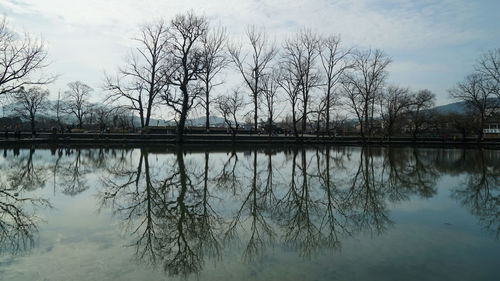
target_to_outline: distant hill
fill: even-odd
[[[435,107],[434,110],[438,112],[437,113],[441,114],[445,114],[456,113],[461,114],[466,112],[467,107],[465,102],[454,102],[456,103],[452,103]]]
[[[0,117],[17,117],[18,113],[14,110],[15,104],[13,103],[1,105],[0,108]],[[206,119],[205,116],[186,120],[186,125],[194,127],[201,127],[205,126],[205,121]],[[177,123],[173,120],[166,120],[151,118],[150,123],[151,126],[173,126]],[[210,116],[210,126],[225,126],[224,119],[220,117],[216,116]],[[55,112],[48,109],[47,111],[39,113],[39,118],[56,119]],[[73,115],[63,114],[61,117],[63,122],[69,124],[76,123],[77,121]],[[141,122],[139,116],[133,116],[133,122],[136,127],[140,127]],[[52,109],[56,107],[56,101],[49,99],[47,108]],[[106,106],[103,104],[97,104],[100,106]]]
[[[450,103],[445,105],[437,106],[433,109],[439,114],[445,114],[456,113],[461,114],[466,112],[467,108],[466,103],[462,101],[463,102],[458,102]],[[0,109],[0,117],[16,117],[18,114],[13,110],[14,104],[5,104]],[[204,116],[186,120],[186,126],[195,127],[204,127],[206,118]],[[151,118],[150,123],[151,126],[175,126],[176,122],[173,120],[164,120]],[[210,116],[210,125],[216,127],[225,127],[226,125],[223,118],[216,116]],[[40,114],[40,118],[55,119],[55,112],[48,111]],[[70,115],[64,115],[62,121],[68,124],[74,123],[76,122],[76,118]],[[140,119],[138,116],[134,116],[133,121],[135,126],[140,127]],[[48,108],[54,108],[56,101],[49,101],[49,105]],[[500,99],[498,99],[499,103]]]
[[[466,112],[467,111],[467,107],[466,102],[462,101],[461,102],[457,102],[444,105],[435,107],[434,110],[435,110],[440,114],[446,114],[455,113],[462,114]],[[489,101],[487,102],[496,102],[500,105],[500,98],[492,98],[487,100]]]
[[[187,120],[187,124],[190,126],[197,127],[201,127],[205,126],[206,122],[206,117],[202,116],[204,117],[200,117],[193,119]],[[220,117],[214,116],[210,116],[209,121],[210,119],[210,126],[225,126],[224,119]]]

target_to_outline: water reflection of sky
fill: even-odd
[[[379,149],[367,152],[357,148],[330,150],[299,149],[251,152],[227,151],[211,153],[184,151],[109,150],[100,154],[98,149],[67,152],[51,154],[49,150],[21,150],[15,158],[10,149],[6,157],[0,158],[2,188],[21,197],[46,198],[54,208],[24,206],[23,210],[38,216],[34,247],[14,253],[4,248],[0,256],[0,280],[165,280],[183,278],[165,267],[170,253],[162,249],[154,264],[148,254],[140,255],[144,249],[134,244],[143,233],[143,208],[131,215],[127,208],[140,201],[146,191],[146,159],[152,189],[159,189],[163,181],[179,171],[182,162],[183,172],[192,184],[186,188],[183,204],[194,207],[203,195],[205,174],[210,209],[225,222],[220,225],[208,220],[209,225],[200,232],[191,223],[182,225],[184,231],[196,231],[187,236],[193,245],[201,245],[202,258],[193,260],[200,263],[189,277],[211,280],[225,278],[247,280],[497,280],[500,243],[495,237],[500,218],[494,217],[490,197],[498,198],[498,179],[497,152],[481,153],[475,150]],[[330,177],[336,223],[330,224],[337,228],[335,239],[324,238],[330,233],[323,228],[324,236],[315,233],[308,235],[304,228],[329,225],[325,197],[324,179]],[[164,221],[178,222],[183,213],[188,216],[204,209],[196,206],[184,213],[176,209],[167,215],[160,205],[150,208],[166,217],[154,217],[157,234],[171,233],[177,224],[168,224],[167,230],[162,229]],[[110,183],[124,184],[139,166],[142,175],[138,185],[132,184],[132,190],[138,188],[138,194],[119,192],[113,198]],[[488,170],[489,192],[480,191],[480,196],[470,196],[469,186],[473,177],[486,175],[481,167]],[[43,185],[36,188],[12,177],[22,174],[22,166],[37,171]],[[154,202],[166,202],[171,205],[184,194],[178,186],[173,186],[167,191],[159,193]],[[199,239],[209,229],[220,244],[220,253],[215,255],[205,240]],[[78,161],[82,187],[68,190],[68,179],[74,179],[74,174],[68,173]],[[249,248],[249,243],[257,231],[263,240]],[[224,231],[234,225],[235,235],[228,239]],[[7,188],[13,181],[28,189]],[[154,246],[168,245],[164,237],[160,237]],[[478,211],[470,206],[487,206],[487,211]],[[197,216],[197,222],[204,222],[203,216]],[[271,185],[273,192],[264,192]]]

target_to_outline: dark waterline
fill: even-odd
[[[208,280],[227,278],[242,280],[495,280],[499,277],[500,244],[498,238],[500,227],[500,151],[486,149],[317,147],[294,146],[226,147],[191,146],[183,148],[139,148],[8,148],[0,157],[0,280],[165,280],[182,278]]]

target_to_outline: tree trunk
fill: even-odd
[[[32,137],[35,137],[35,117],[33,114],[30,119],[31,119],[30,122],[31,120],[31,125]]]
[[[326,112],[326,121],[325,128],[326,132],[328,135],[328,136],[332,135],[330,133],[330,102],[331,90],[330,81],[328,81],[327,97]],[[319,121],[319,118],[318,119]]]
[[[296,116],[295,105],[293,105],[292,114],[293,129],[295,138],[298,139],[297,123]]]
[[[307,114],[307,102],[308,101],[304,100],[303,110],[302,123],[302,131],[301,133],[303,138],[303,136],[306,130]]]
[[[148,103],[148,106],[146,112],[146,117],[145,124],[143,124],[147,127],[149,126],[151,114],[151,109],[152,105],[150,100]]]
[[[186,86],[180,86],[181,90],[183,94],[183,100],[181,114],[177,129],[177,134],[176,141],[180,144],[183,140],[184,131],[185,127],[185,124],[187,116],[188,106],[188,101],[189,97],[188,95]]]
[[[206,132],[208,133],[210,129],[210,124],[209,117],[210,119],[209,104],[209,86],[207,83],[206,87],[205,92],[206,90],[206,108],[205,106],[206,112]]]
[[[273,128],[273,124],[272,119],[273,121],[273,116],[274,115],[270,114],[269,119],[268,126],[269,124],[269,136],[272,136]]]
[[[141,128],[144,128],[145,126],[144,113],[142,107],[141,107],[139,111],[140,118],[141,122]]]
[[[320,133],[320,115],[318,112],[317,124],[316,128],[317,132],[316,131],[317,135],[317,139],[319,139]]]
[[[365,128],[364,123],[362,116],[359,116],[358,114],[358,119],[360,126],[360,131],[361,137],[363,142],[365,142],[365,136],[364,132]]]
[[[232,136],[233,141],[235,141],[236,138],[237,128],[231,128]]]
[[[257,121],[258,117],[257,114],[258,104],[257,97],[257,93],[255,93],[254,96],[254,129],[257,134],[257,127],[258,129]]]
[[[481,112],[480,123],[478,134],[478,142],[481,142],[483,138],[483,131],[484,125],[485,121],[484,123],[485,118],[484,116],[484,112]]]
[[[366,142],[368,136],[369,139],[369,105],[369,101],[366,101],[365,110],[365,117],[363,129],[362,131],[364,131],[362,136],[363,140],[363,142]]]

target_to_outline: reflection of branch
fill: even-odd
[[[204,161],[188,161],[184,149],[178,148],[175,153],[156,158],[156,163],[146,149],[141,150],[140,158],[132,158],[136,153],[129,153],[121,158],[135,161],[123,161],[107,169],[102,181],[105,186],[101,196],[104,206],[112,208],[114,215],[120,216],[133,238],[130,245],[135,248],[137,259],[157,266],[161,265],[167,274],[185,276],[198,273],[203,267],[207,257],[216,259],[220,257],[223,247],[222,238],[229,242],[236,237],[244,242],[242,259],[247,262],[257,259],[271,243],[277,242],[296,249],[300,256],[308,258],[323,250],[339,250],[343,236],[351,236],[366,230],[379,234],[383,233],[391,223],[387,206],[389,201],[406,200],[413,194],[433,194],[434,186],[430,179],[435,171],[433,166],[424,163],[416,151],[406,150],[363,149],[357,161],[349,158],[356,149],[334,150],[327,148],[320,151],[291,149],[291,155],[283,165],[288,170],[282,173],[281,168],[272,164],[278,163],[271,152],[261,159],[257,151],[252,151],[242,164],[234,149],[223,161],[219,171],[214,172],[209,152],[192,157],[204,157]],[[227,219],[220,216],[213,202],[217,197],[237,200],[235,209]],[[234,206],[233,201],[223,207]],[[357,167],[351,169],[352,161]],[[420,170],[422,166],[426,166],[424,171]]]
[[[162,163],[162,171],[168,166],[167,175],[160,178],[154,167],[150,165],[147,152],[142,151],[136,171],[120,166],[108,170],[109,175],[101,179],[108,189],[100,195],[103,199],[103,205],[113,207],[115,215],[122,215],[127,226],[137,239],[130,245],[136,247],[136,255],[138,259],[156,265],[161,263],[168,274],[186,276],[200,271],[203,266],[205,255],[219,259],[221,246],[218,232],[221,219],[210,204],[211,197],[208,186],[208,154],[205,155],[205,169],[203,177],[203,187],[199,188],[192,180],[192,173],[186,168],[183,152],[179,149],[176,153],[175,163]]]
[[[265,213],[268,209],[268,205],[266,203],[266,190],[262,190],[260,184],[257,179],[258,178],[257,167],[257,151],[254,152],[251,183],[250,190],[244,198],[240,208],[233,217],[225,234],[225,238],[228,240],[233,238],[236,236],[238,225],[245,229],[244,220],[249,215],[250,223],[250,230],[249,234],[250,236],[242,258],[248,263],[261,254],[263,249],[266,244],[266,240],[272,240],[274,233],[273,229],[266,220]],[[249,212],[245,216],[244,214],[245,210]]]
[[[388,225],[392,223],[387,214],[385,199],[386,194],[383,189],[383,184],[376,180],[376,176],[381,176],[381,173],[376,173],[374,169],[373,157],[369,148],[363,148],[360,154],[360,162],[359,167],[352,181],[352,184],[346,199],[346,204],[351,204],[350,208],[355,209],[359,212],[352,217],[359,230],[366,229],[374,230],[378,234],[383,233]]]
[[[36,215],[27,213],[23,208],[26,203],[36,207],[51,207],[50,203],[45,199],[22,197],[16,193],[12,195],[9,190],[3,186],[0,186],[0,254],[5,248],[15,253],[26,250],[33,246],[34,240],[34,234],[38,231],[37,224],[39,219]]]
[[[231,155],[224,164],[222,169],[220,173],[216,178],[216,184],[218,188],[223,190],[226,189],[232,190],[234,196],[236,193],[236,188],[239,184],[239,180],[235,173],[238,160],[238,157],[233,147]],[[233,164],[230,168],[231,161],[234,158]]]
[[[325,156],[325,167],[323,170],[318,167],[321,167],[319,153],[317,153],[317,163],[320,182],[321,185],[325,191],[326,195],[326,202],[322,201],[321,202],[325,209],[323,217],[321,219],[319,230],[322,234],[324,232],[328,233],[326,237],[327,245],[331,248],[340,248],[340,243],[338,235],[339,232],[346,233],[352,236],[352,234],[348,227],[348,214],[341,207],[343,206],[341,194],[335,185],[335,181],[332,181],[330,174],[330,147],[327,146]]]
[[[63,182],[62,186],[64,186],[63,193],[69,195],[73,196],[78,194],[88,189],[89,187],[86,183],[84,176],[88,172],[83,166],[82,168],[83,162],[81,153],[81,149],[76,149],[76,154],[73,162],[69,163],[61,172],[61,175]],[[71,151],[66,154],[72,154]]]
[[[425,165],[422,162],[417,148],[413,148],[411,154],[406,155],[407,151],[406,150],[389,148],[388,147],[384,163],[384,168],[382,172],[383,176],[387,176],[386,188],[390,190],[392,201],[408,200],[409,193],[416,193],[425,198],[429,198],[436,194],[437,190],[435,188],[438,175],[433,166],[429,164]],[[385,175],[385,169],[387,165],[389,172]]]
[[[205,242],[205,251],[213,258],[220,258],[220,252],[222,247],[217,234],[213,226],[222,224],[223,220],[217,213],[209,203],[210,197],[208,184],[209,178],[208,174],[209,168],[209,153],[205,151],[205,164],[203,180],[203,184],[202,215],[200,221],[200,228],[204,230],[201,234],[201,240]]]
[[[63,153],[61,148],[60,148],[58,149],[57,150],[57,155],[58,155],[56,160],[54,164],[53,173],[53,190],[55,194],[57,183],[57,177],[58,171],[57,171],[59,167],[59,163],[62,157]]]
[[[270,151],[268,154],[267,172],[267,176],[265,181],[265,185],[263,191],[264,195],[264,200],[263,204],[267,206],[272,207],[275,203],[277,200],[273,190],[274,185],[273,178],[273,171],[272,155]]]
[[[474,159],[477,161],[469,161],[476,165],[476,169],[468,174],[466,180],[453,192],[452,196],[458,200],[471,211],[472,214],[478,217],[481,223],[498,238],[500,237],[500,172],[495,165],[488,165],[487,160],[482,149],[477,152],[474,152],[479,159]]]
[[[35,148],[30,148],[28,156],[19,157],[19,161],[13,161],[11,170],[12,172],[9,176],[9,185],[13,188],[20,190],[32,190],[44,186],[46,180],[44,172],[46,172],[46,168],[40,165],[36,166],[35,165],[33,160],[33,156],[35,152]]]
[[[309,182],[310,178],[307,172],[308,166],[305,149],[302,149],[301,156],[301,164],[296,164],[297,152],[294,152],[292,167],[292,182],[289,190],[282,201],[284,214],[287,214],[281,224],[285,228],[284,239],[285,243],[290,244],[298,248],[300,255],[305,257],[309,257],[321,247],[325,244],[325,240],[320,230],[315,221],[319,212],[319,206],[317,201],[312,199],[310,191]],[[296,167],[298,167],[301,173],[298,178],[300,178],[299,185],[296,184],[297,179],[295,179]]]

